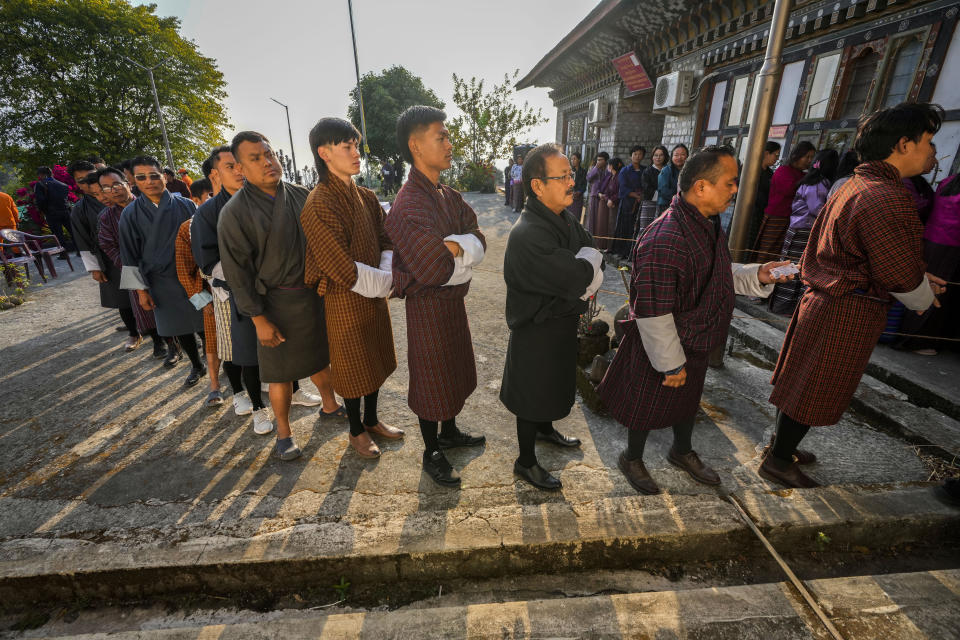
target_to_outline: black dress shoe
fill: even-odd
[[[549,434],[544,434],[539,431],[537,432],[536,439],[565,447],[577,447],[581,446],[581,442],[578,438],[572,437],[567,437],[561,434],[555,429]]]
[[[454,435],[443,435],[442,433],[438,435],[438,444],[441,449],[447,449],[461,447],[479,446],[485,444],[485,436],[474,436],[464,432],[457,430]]]
[[[174,368],[183,358],[182,350],[171,344],[167,349],[167,356],[162,366],[169,368]]]
[[[153,348],[153,358],[158,359],[165,359],[168,355],[166,346],[162,342],[158,343],[154,343]]]
[[[521,465],[517,460],[514,466],[514,473],[534,486],[544,490],[558,490],[562,488],[562,482],[552,475],[537,463],[528,468]]]
[[[127,331],[127,327],[124,325],[119,326],[115,327],[115,331],[120,332]]]
[[[456,470],[455,471],[440,450],[431,453],[425,452],[423,456],[423,471],[435,482],[441,486],[452,487],[459,487],[461,483],[461,479]]]
[[[206,375],[206,367],[192,367],[191,371],[185,381],[185,385],[189,387],[195,386],[200,380],[200,379]]]

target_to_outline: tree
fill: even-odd
[[[0,152],[29,172],[35,167],[97,153],[113,163],[143,152],[165,158],[154,101],[146,73],[124,60],[124,55],[146,66],[164,63],[153,71],[174,158],[178,164],[197,169],[212,147],[223,143],[222,129],[228,124],[224,106],[225,82],[213,59],[202,56],[194,43],[179,36],[179,19],[155,16],[156,5],[133,6],[124,0],[4,0],[0,5]]]
[[[414,105],[427,105],[443,109],[445,105],[432,90],[425,87],[421,78],[413,74],[402,66],[394,66],[378,74],[370,72],[361,77],[360,86],[363,92],[364,112],[366,124],[367,141],[371,155],[381,161],[402,158],[396,137],[396,124],[398,116],[407,108]],[[361,129],[359,105],[356,87],[349,94],[351,102],[348,108],[348,116],[357,129]]]
[[[512,157],[512,149],[517,143],[517,139],[531,128],[547,121],[539,108],[535,110],[525,101],[522,107],[513,103],[514,95],[513,84],[519,74],[518,68],[512,75],[505,74],[502,84],[496,85],[489,91],[484,90],[484,81],[473,77],[468,81],[453,73],[454,89],[453,101],[462,113],[453,119],[449,127],[455,155],[474,165],[491,165],[496,158]]]

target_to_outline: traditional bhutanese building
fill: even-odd
[[[766,47],[774,3],[757,0],[603,0],[519,82],[517,88],[548,87],[557,110],[556,137],[568,152],[580,151],[588,163],[601,149],[625,158],[632,144],[643,144],[650,151],[653,145],[683,143],[693,147],[714,143],[729,143],[743,156],[758,75]],[[779,141],[786,151],[800,140],[810,140],[816,147],[843,150],[851,146],[859,116],[906,100],[938,102],[947,111],[947,121],[935,139],[941,161],[940,178],[958,170],[957,150],[960,145],[960,43],[956,27],[960,6],[958,0],[799,0],[792,5],[783,58],[783,72],[768,138]]]

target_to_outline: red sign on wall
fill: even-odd
[[[788,129],[788,125],[776,125],[769,128],[768,138],[784,138],[786,135]]]
[[[653,88],[653,84],[635,53],[631,52],[612,60],[613,63],[629,92],[637,92],[647,90]]]

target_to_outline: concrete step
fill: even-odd
[[[74,634],[67,623],[54,623],[16,636],[23,638],[76,638],[80,640],[189,640],[223,638],[242,640],[316,638],[324,639],[391,638],[445,639],[458,638],[609,638],[813,639],[829,638],[823,626],[792,586],[784,582],[725,587],[503,602],[441,607],[408,607],[392,611],[338,611],[284,610],[265,613],[220,611],[185,618],[167,615],[140,622],[135,630],[121,620],[101,619],[101,632]],[[924,638],[947,640],[960,637],[960,569],[809,580],[807,586],[834,625],[847,640],[914,640]]]
[[[923,447],[926,453],[937,454],[949,460],[960,455],[960,421],[940,411],[936,406],[951,407],[957,398],[956,394],[942,402],[934,401],[941,394],[935,389],[928,389],[929,393],[920,394],[911,386],[906,391],[890,386],[905,376],[894,375],[892,369],[885,369],[874,363],[864,376],[851,402],[851,408],[869,418],[872,422],[886,431],[911,443]],[[734,338],[771,363],[775,363],[783,342],[784,332],[760,317],[736,317],[731,321],[730,333]],[[883,376],[884,382],[870,374],[879,371],[887,371]],[[751,304],[738,302],[738,309]],[[910,382],[916,388],[916,382]]]
[[[145,599],[193,593],[222,596],[259,590],[284,592],[311,585],[336,583],[342,575],[355,581],[385,585],[406,581],[432,581],[467,577],[484,578],[522,574],[616,568],[641,568],[652,563],[684,563],[766,555],[724,495],[673,495],[666,493],[656,496],[610,498],[583,505],[556,502],[477,509],[422,512],[400,517],[386,512],[379,517],[300,525],[244,538],[210,536],[173,543],[128,544],[57,538],[25,538],[0,542],[0,601],[11,608],[26,608],[35,603]],[[735,496],[777,547],[795,552],[822,550],[823,534],[840,545],[880,549],[903,543],[931,541],[954,546],[960,539],[960,510],[940,503],[927,485],[886,485],[871,487],[850,486],[776,492],[741,490]]]

